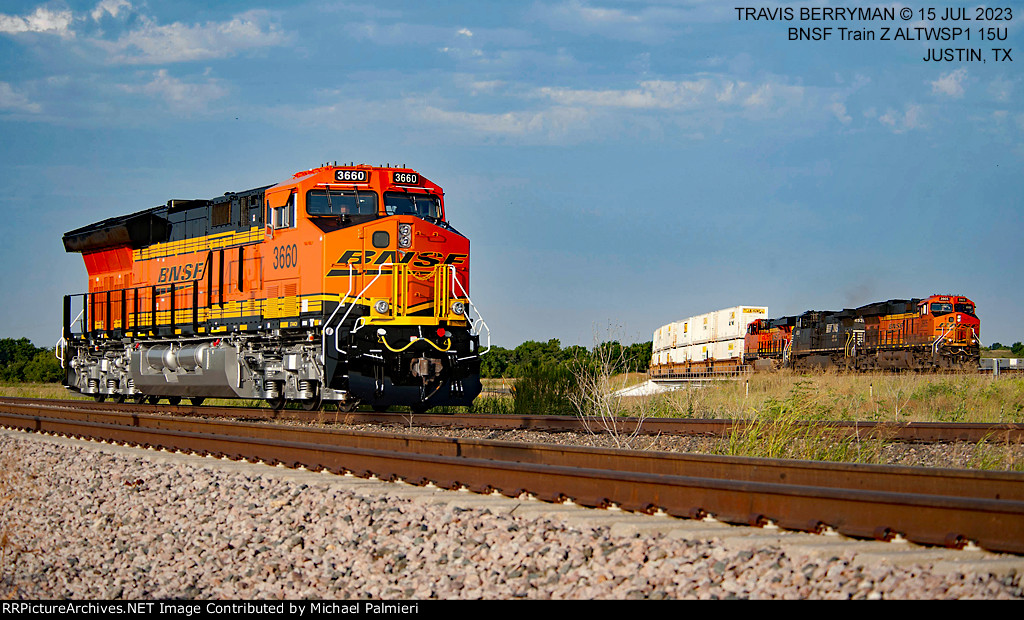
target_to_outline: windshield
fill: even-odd
[[[974,316],[974,306],[971,304],[956,303],[955,306],[955,312],[965,313]]]
[[[949,303],[931,303],[931,313],[937,316],[949,313],[953,311],[953,305]]]
[[[370,215],[377,215],[377,194],[368,191],[338,190],[310,190],[306,196],[306,209],[309,216]]]
[[[432,219],[439,219],[441,215],[439,202],[435,196],[421,193],[388,192],[384,194],[384,203],[386,215],[415,215]]]

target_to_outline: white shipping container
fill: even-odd
[[[665,347],[665,335],[667,326],[663,326],[658,328],[654,333],[653,337],[652,346],[653,350],[656,352],[663,350]]]
[[[676,337],[674,345],[678,347],[688,345],[690,342],[690,336],[687,323],[683,321],[672,323]]]
[[[690,344],[698,344],[708,342],[714,340],[714,325],[713,318],[708,314],[703,314],[692,317],[688,322],[690,326]]]
[[[730,360],[740,358],[743,352],[743,339],[733,339],[731,340],[725,340],[714,343],[714,358],[717,360]]]
[[[740,357],[743,351],[743,342],[747,327],[755,319],[768,317],[767,306],[737,306],[695,316],[665,325],[655,331],[653,345],[654,351],[668,351],[664,363],[700,362],[709,359],[730,359]],[[714,343],[728,343],[723,346],[716,347]]]
[[[749,323],[758,318],[767,318],[767,308],[755,306],[738,306],[716,312],[717,340],[728,340],[744,337]]]
[[[741,338],[745,337],[747,328],[749,324],[758,319],[768,319],[768,311],[767,307],[761,306],[741,306],[737,316],[740,322],[740,330],[736,337]]]
[[[711,354],[708,343],[704,343],[700,344],[692,344],[687,347],[688,353],[688,359],[693,362],[702,362],[709,358]]]
[[[730,308],[715,312],[716,330],[716,335],[719,340],[735,339],[738,335],[740,321],[737,317],[737,310],[741,311],[743,308]]]

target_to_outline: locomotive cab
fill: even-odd
[[[980,352],[980,320],[977,316],[975,303],[964,296],[944,295],[933,295],[919,302],[918,309],[924,333],[933,339],[932,344],[935,355],[963,364],[978,359]]]

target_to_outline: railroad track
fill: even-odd
[[[600,423],[569,415],[443,414],[412,414],[405,412],[356,412],[306,411],[298,409],[273,410],[266,408],[101,403],[85,400],[38,399],[0,397],[0,406],[9,411],[33,411],[32,406],[73,406],[82,410],[107,411],[130,411],[142,414],[169,414],[181,416],[199,416],[208,418],[282,420],[335,423],[348,425],[373,424],[404,426],[413,421],[420,426],[506,430],[523,429],[552,432],[605,432]],[[839,436],[882,439],[896,441],[940,442],[996,440],[1003,442],[1024,442],[1024,424],[1014,423],[989,424],[967,423],[829,421],[802,423],[808,426],[823,427]],[[726,436],[750,422],[742,420],[670,418],[621,418],[617,423],[621,434],[630,434],[639,426],[640,435],[677,435]]]
[[[616,450],[402,435],[105,410],[69,400],[54,404],[0,403],[0,425],[12,428],[271,463],[439,486],[516,497],[526,493],[551,502],[570,500],[584,506],[607,507],[693,518],[712,516],[723,522],[759,525],[772,524],[795,531],[834,531],[851,537],[887,540],[898,536],[915,543],[959,547],[972,544],[991,551],[1024,554],[1024,475],[1015,473],[827,463]]]

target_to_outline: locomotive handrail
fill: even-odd
[[[63,336],[55,343],[54,354],[56,359],[60,361],[62,369],[65,368],[65,364],[64,355],[66,348],[67,341]],[[59,349],[60,354],[56,353]]]
[[[353,286],[353,277],[350,263],[345,263],[345,265],[348,269],[349,273],[349,288],[345,295],[340,301],[326,322],[322,331],[322,348],[325,353],[326,351],[327,335],[327,329],[330,328],[330,323],[344,304],[344,300],[348,298],[351,294]],[[339,350],[337,344],[337,336],[335,339],[335,350]],[[339,324],[339,328],[343,322]]]
[[[355,300],[361,298],[366,291],[380,278],[383,273],[383,269],[387,266],[394,267],[394,263],[385,263],[379,266],[377,277],[376,275],[370,283],[366,285],[354,299]],[[349,314],[354,307],[354,302],[348,305],[349,306],[339,323],[339,327],[343,325]],[[335,330],[335,349],[340,351],[338,342],[339,334],[339,330]],[[349,293],[342,299],[342,304],[349,297]],[[350,283],[352,276],[350,272]]]
[[[937,351],[939,344],[955,326],[955,324],[949,324],[949,328],[947,329],[932,343],[933,355],[937,354]]]
[[[469,320],[473,330],[479,335],[481,333],[477,326],[482,325],[487,331],[487,349],[477,353],[477,357],[481,356],[489,351],[491,347],[490,338],[490,330],[477,307],[472,301],[470,296],[458,279],[454,264],[451,266],[453,287],[456,283],[469,303],[466,313],[467,320]],[[474,309],[479,319],[475,322],[469,315],[469,309]],[[460,361],[464,359],[469,359],[474,356],[459,358]],[[454,287],[451,292],[455,294]]]

